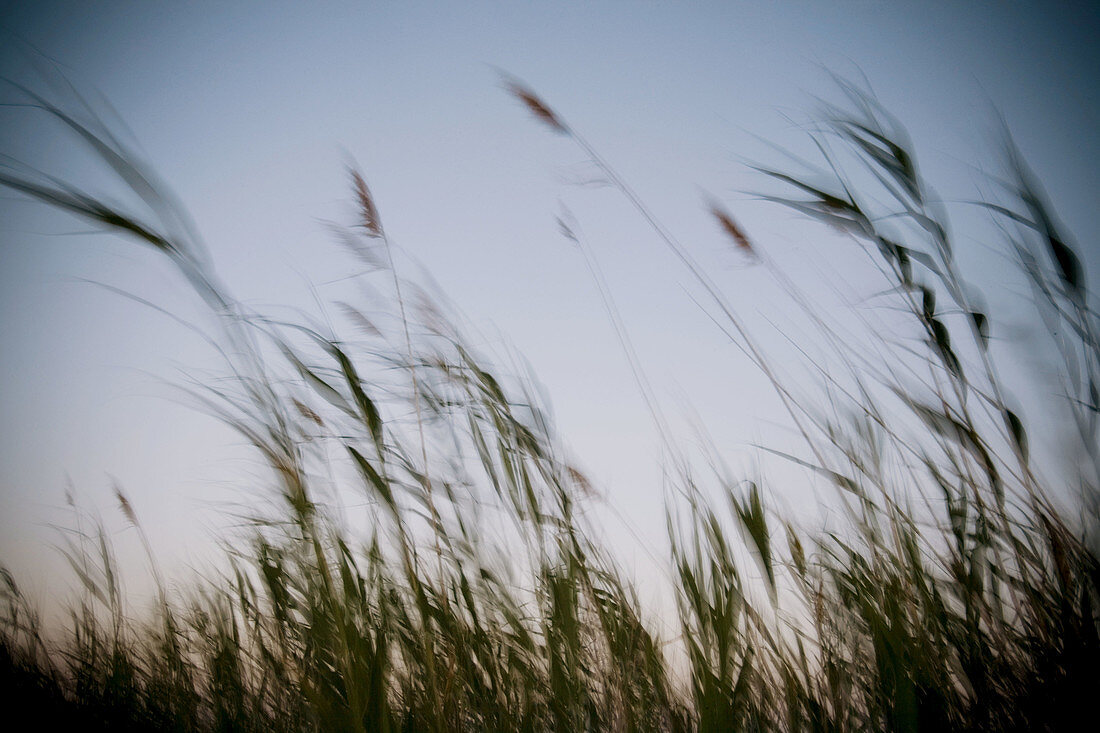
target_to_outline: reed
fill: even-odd
[[[24,89],[30,104],[67,127],[135,197],[131,209],[18,166],[0,169],[0,184],[163,254],[218,317],[219,329],[207,336],[223,359],[227,380],[191,388],[194,401],[236,430],[268,467],[270,506],[252,516],[246,540],[227,545],[227,570],[214,579],[195,579],[186,594],[160,593],[153,613],[136,613],[121,590],[110,543],[96,522],[83,521],[64,549],[83,591],[72,602],[67,637],[46,639],[33,607],[7,571],[0,591],[0,684],[9,706],[43,722],[94,729],[260,731],[642,730],[973,731],[1063,730],[1088,715],[1100,687],[1100,564],[1093,539],[1098,466],[1079,467],[1080,511],[1067,516],[1031,462],[1025,420],[1010,408],[991,335],[997,325],[961,272],[947,215],[921,176],[903,128],[868,95],[841,81],[843,105],[825,109],[816,131],[824,157],[818,171],[758,170],[780,190],[761,197],[839,230],[864,249],[891,284],[888,305],[905,312],[919,338],[875,352],[846,346],[719,202],[705,205],[732,244],[785,284],[834,350],[816,366],[827,401],[813,401],[785,382],[715,280],[564,116],[515,79],[505,88],[549,130],[575,142],[644,218],[710,300],[714,323],[769,379],[805,441],[801,452],[782,455],[834,486],[843,529],[801,528],[764,502],[771,489],[746,481],[709,486],[685,465],[674,466],[681,491],[668,499],[669,567],[680,633],[665,639],[583,510],[593,487],[568,459],[533,390],[478,352],[442,300],[398,272],[376,203],[361,173],[349,173],[359,221],[335,232],[392,300],[388,319],[342,302],[355,342],[307,321],[277,321],[242,307],[216,276],[186,215],[161,182],[86,109],[69,108]],[[1035,315],[1065,334],[1056,344],[1068,406],[1083,453],[1096,459],[1100,341],[1082,264],[1017,150],[1008,144],[1004,200],[984,202],[1035,294]],[[328,500],[323,475],[368,501],[369,522],[349,528]],[[649,388],[607,291],[610,314],[648,401]],[[120,511],[137,527],[141,520],[119,490]],[[665,441],[676,441],[649,403]]]

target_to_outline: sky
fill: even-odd
[[[784,316],[758,270],[731,248],[704,209],[708,195],[720,200],[795,282],[828,279],[833,293],[858,293],[867,269],[843,241],[747,194],[764,186],[747,162],[777,162],[773,144],[811,153],[804,132],[819,99],[837,99],[830,72],[865,83],[909,129],[925,175],[945,201],[976,199],[997,169],[1001,115],[1094,273],[1100,261],[1096,243],[1100,105],[1099,11],[1093,3],[985,2],[442,2],[41,2],[0,3],[0,76],[34,87],[44,65],[58,71],[101,107],[191,211],[222,278],[242,301],[259,310],[312,312],[350,265],[324,227],[353,215],[345,167],[353,159],[369,180],[389,234],[430,273],[464,315],[486,352],[523,355],[546,391],[563,439],[604,495],[647,544],[664,533],[658,440],[583,259],[559,234],[554,220],[563,203],[573,212],[600,262],[646,371],[689,444],[697,427],[737,472],[764,471],[755,443],[790,446],[790,433],[766,384],[691,301],[689,279],[618,193],[583,183],[592,173],[578,148],[538,124],[502,88],[501,69],[530,85],[595,146],[719,281],[745,318],[764,330]],[[153,255],[7,193],[0,196],[0,561],[43,592],[63,593],[54,526],[66,524],[65,486],[101,514],[123,544],[132,541],[113,503],[111,483],[123,485],[159,552],[182,563],[198,561],[227,521],[217,509],[240,498],[238,482],[256,467],[235,436],[179,400],[171,385],[211,363],[195,338],[154,311],[100,285],[136,294],[188,319],[200,311],[168,266]],[[0,153],[94,187],[107,185],[69,140],[19,107],[0,107]],[[1010,268],[985,242],[974,240],[964,255],[994,301],[1010,304],[1020,291],[996,289]],[[813,503],[814,495],[784,484],[770,494],[779,506]],[[631,541],[616,519],[608,519],[609,541]],[[5,86],[0,103],[19,97]]]

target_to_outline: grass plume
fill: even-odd
[[[534,391],[474,349],[445,304],[398,272],[375,200],[361,174],[349,172],[358,215],[337,238],[370,268],[358,275],[390,293],[393,318],[368,318],[357,305],[340,304],[360,343],[302,322],[276,320],[244,309],[217,278],[180,204],[102,125],[24,89],[37,111],[61,121],[142,204],[141,215],[38,172],[7,166],[0,185],[157,250],[219,317],[214,343],[230,379],[195,386],[194,400],[243,436],[266,465],[270,511],[252,516],[248,538],[228,548],[227,571],[172,596],[162,586],[152,613],[135,613],[123,591],[103,527],[82,519],[63,547],[79,585],[65,639],[46,639],[33,606],[6,570],[0,590],[0,685],[11,708],[31,711],[43,725],[124,730],[296,731],[611,730],[983,731],[1064,730],[1091,713],[1100,680],[1100,558],[1088,533],[1100,478],[1094,459],[1078,468],[1085,519],[1058,510],[1056,493],[1032,463],[1025,420],[1012,406],[990,336],[998,326],[960,270],[949,220],[922,177],[903,128],[868,95],[842,82],[846,106],[827,107],[816,131],[828,176],[759,167],[779,190],[760,196],[842,232],[870,256],[889,283],[890,304],[905,314],[918,337],[903,345],[906,362],[843,343],[829,323],[816,321],[843,374],[818,361],[823,402],[799,398],[727,301],[719,284],[588,142],[527,87],[509,78],[505,87],[545,126],[578,144],[648,223],[718,310],[713,322],[771,381],[806,442],[785,457],[834,488],[841,524],[829,531],[800,528],[765,499],[780,488],[715,476],[711,486],[687,465],[677,465],[666,511],[678,635],[665,635],[584,510],[598,491],[570,460]],[[985,203],[1035,294],[1036,317],[1065,333],[1054,348],[1082,454],[1096,457],[1100,342],[1083,266],[1014,145],[1008,147],[1008,199]],[[664,440],[676,451],[590,250],[573,219],[559,221],[563,233],[581,247]],[[350,528],[326,500],[324,474],[367,503],[367,520]],[[786,282],[726,209],[714,201],[709,213],[736,246]],[[120,511],[140,531],[139,515],[119,488]]]

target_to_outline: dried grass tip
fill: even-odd
[[[376,238],[385,237],[378,212],[369,189],[362,175],[354,169],[350,169],[350,174],[352,178],[360,209],[362,219],[361,223],[368,236]]]
[[[518,82],[514,81],[506,81],[506,87],[509,92],[524,104],[533,115],[557,132],[568,134],[568,130],[564,124],[550,108],[532,91]]]
[[[712,202],[709,206],[710,212],[719,223],[723,230],[725,231],[741,250],[748,254],[755,254],[754,248],[743,231],[730,215],[717,204]]]

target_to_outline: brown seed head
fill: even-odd
[[[132,525],[137,526],[138,523],[136,515],[129,501],[118,484],[113,487],[120,509],[126,518]]]
[[[566,469],[570,479],[586,496],[592,497],[598,495],[587,476],[578,469],[572,466],[567,465]]]
[[[324,427],[324,423],[321,417],[314,411],[299,400],[292,398],[292,401],[295,407],[302,416],[321,427]]]
[[[369,237],[382,238],[384,234],[378,212],[367,184],[359,172],[353,169],[349,170],[360,208],[361,223]]]
[[[741,250],[748,254],[754,254],[754,249],[747,237],[738,225],[728,213],[723,210],[713,202],[710,206],[710,212],[717,220],[722,228],[733,240]]]
[[[568,135],[568,130],[564,124],[550,108],[532,91],[516,81],[508,81],[506,87],[509,92],[523,103],[534,116],[556,131]]]

